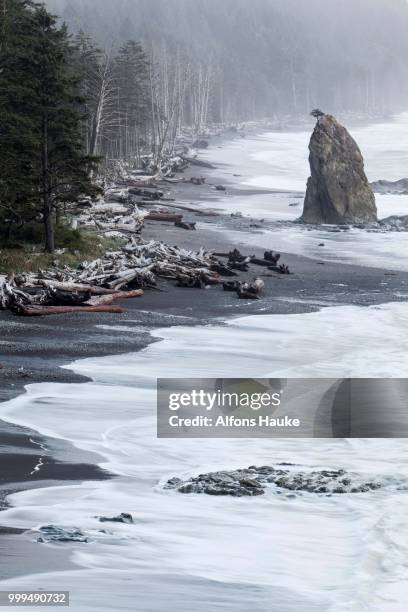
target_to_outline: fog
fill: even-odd
[[[353,111],[368,113],[383,113],[406,108],[408,100],[408,38],[408,5],[404,0],[117,0],[48,0],[47,6],[66,21],[73,32],[82,29],[107,46],[123,44],[128,39],[141,40],[146,48],[154,46],[166,49],[166,54],[187,57],[189,61],[211,68],[213,84],[212,103],[214,119],[234,119],[310,112],[312,107],[319,106],[328,112]]]

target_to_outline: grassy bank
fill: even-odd
[[[36,227],[28,228],[24,234],[11,240],[0,240],[0,274],[7,274],[27,272],[33,272],[49,267],[57,261],[60,266],[67,265],[74,267],[85,260],[90,260],[98,258],[108,251],[118,248],[124,242],[117,239],[102,237],[92,230],[73,230],[63,225],[56,228],[56,252],[52,254],[45,252],[43,246],[38,238]]]

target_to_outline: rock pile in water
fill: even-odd
[[[40,534],[37,539],[37,542],[43,543],[58,542],[78,542],[85,543],[90,542],[88,538],[80,529],[76,528],[70,529],[66,529],[53,525],[46,526],[40,527],[39,532]]]
[[[228,495],[238,497],[263,495],[268,485],[274,485],[280,489],[329,495],[334,494],[357,493],[368,492],[382,487],[381,483],[363,479],[354,474],[349,474],[344,470],[323,470],[306,472],[287,469],[282,465],[278,467],[266,466],[259,467],[251,466],[246,469],[240,469],[232,471],[222,471],[203,474],[184,481],[178,478],[173,478],[167,481],[165,488],[174,489],[181,493],[187,494],[192,493],[224,496]]]
[[[377,212],[374,195],[365,174],[363,157],[357,144],[344,127],[331,115],[323,115],[318,120],[310,141],[309,149],[310,153],[309,159],[311,171],[311,175],[308,181],[302,218],[305,223],[312,224],[343,224],[359,222],[371,222],[377,220]]]
[[[402,178],[402,179],[395,181],[381,180],[375,181],[370,184],[371,187],[375,193],[383,194],[387,194],[408,195],[408,178]]]

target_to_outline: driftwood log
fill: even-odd
[[[128,191],[131,195],[133,195],[142,196],[144,199],[156,201],[161,199],[164,195],[162,191],[146,189],[145,187],[144,189],[137,187],[130,187]]]
[[[74,292],[89,291],[91,295],[109,295],[115,292],[115,290],[110,289],[103,287],[92,285],[86,284],[82,284],[70,282],[63,282],[43,280],[39,280],[38,283],[43,286],[49,288],[64,291]]]
[[[145,217],[146,220],[157,221],[180,222],[182,221],[184,215],[172,213],[156,212],[149,212]]]
[[[271,266],[271,261],[268,261],[264,259],[260,259],[255,257],[253,257],[250,259],[250,263],[251,263],[258,266],[268,267]]]
[[[124,312],[123,308],[119,306],[106,305],[86,306],[36,306],[21,306],[15,310],[16,314],[23,316],[43,316],[63,314],[76,313],[78,312],[83,313],[110,313],[119,314]]]
[[[144,295],[144,291],[140,289],[130,291],[118,291],[109,295],[95,296],[89,299],[86,303],[88,305],[95,306],[108,305],[112,304],[115,300],[129,299],[138,297],[142,297]]]
[[[228,277],[232,277],[237,276],[237,273],[232,270],[226,265],[225,265],[220,262],[216,262],[211,265],[211,270],[221,275],[222,276]]]
[[[118,290],[123,287],[126,286],[135,281],[139,284],[143,283],[143,275],[140,270],[136,269],[131,270],[126,270],[117,274],[116,278],[112,282],[107,283],[110,288],[114,290]],[[156,283],[152,280],[152,286]],[[150,271],[150,269],[148,270],[144,269],[147,271]]]
[[[229,292],[236,292],[240,289],[241,285],[242,284],[238,281],[227,281],[223,283],[223,287],[224,291]]]
[[[237,292],[239,299],[259,299],[259,295],[263,290],[265,286],[264,281],[258,277],[251,283],[242,283]]]
[[[189,230],[196,230],[196,224],[195,222],[191,222],[177,221],[176,223],[175,221],[175,226],[182,229]]]
[[[193,165],[210,169],[216,169],[216,168],[213,164],[209,163],[197,158],[183,156],[182,159],[192,165]]]
[[[63,306],[78,306],[88,302],[91,298],[91,293],[89,290],[83,291],[70,291],[58,289],[49,289],[49,299],[53,304],[57,304]]]
[[[183,210],[194,213],[197,215],[216,216],[220,216],[218,215],[220,214],[215,211],[207,209],[201,209],[189,206],[177,204],[173,204],[169,203],[166,202],[166,208],[171,208],[176,209]]]
[[[257,277],[252,283],[246,282],[244,283],[240,281],[227,281],[223,283],[223,287],[224,291],[229,292],[236,292],[238,297],[241,299],[249,299],[254,300],[259,299],[259,295],[263,290],[265,286],[264,282],[261,278]]]

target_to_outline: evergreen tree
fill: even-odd
[[[9,237],[13,226],[20,226],[37,216],[38,194],[36,190],[36,179],[35,154],[38,144],[36,129],[36,119],[33,112],[34,101],[31,80],[34,69],[32,61],[33,31],[33,20],[32,3],[28,0],[1,0],[0,5],[0,186],[0,228],[2,235]]]
[[[138,155],[141,144],[141,138],[150,118],[150,96],[148,92],[149,82],[149,64],[145,53],[140,43],[131,40],[120,48],[115,63],[115,69],[117,88],[117,108],[119,120],[118,147],[119,158],[129,158]]]
[[[29,0],[0,0],[1,21],[0,66],[0,110],[2,118],[0,129],[0,223],[10,231],[13,225],[21,226],[37,218],[43,221],[46,249],[51,252],[55,249],[54,231],[56,211],[62,202],[75,201],[80,195],[96,195],[99,190],[93,185],[90,177],[97,160],[84,154],[81,125],[84,100],[79,96],[80,80],[72,66],[73,49],[65,26],[58,27],[55,18],[42,6],[34,4]]]
[[[79,94],[84,99],[83,110],[82,135],[85,151],[94,155],[96,148],[93,144],[95,140],[94,131],[95,120],[98,110],[98,102],[100,86],[99,80],[100,70],[103,54],[91,37],[86,34],[83,30],[80,30],[74,39],[74,64],[80,78],[80,85]]]
[[[97,160],[84,154],[81,133],[81,107],[84,101],[78,94],[79,82],[78,76],[71,70],[70,59],[74,52],[65,26],[58,27],[54,16],[50,15],[43,6],[36,6],[34,10],[34,39],[33,54],[36,70],[32,80],[36,103],[34,111],[37,124],[39,146],[39,182],[38,187],[45,232],[45,247],[51,253],[55,247],[54,233],[55,213],[60,203],[74,201],[81,195],[95,196],[98,192],[90,177]]]

